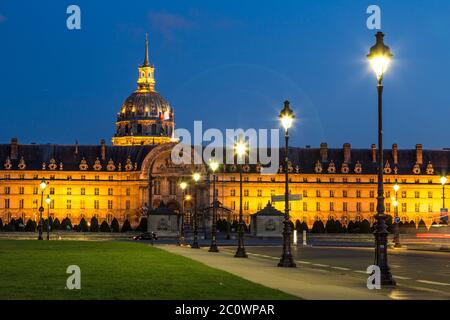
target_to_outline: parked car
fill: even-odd
[[[158,240],[158,239],[157,235],[153,232],[145,232],[141,234],[133,237],[133,240]]]

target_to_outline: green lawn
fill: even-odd
[[[214,269],[200,263],[141,243],[123,242],[57,241],[17,240],[0,240],[0,299],[296,299],[292,296],[245,280],[228,273]],[[81,269],[81,290],[69,290],[65,288],[68,275],[65,269],[70,265],[78,265]]]

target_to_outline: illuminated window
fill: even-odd
[[[262,210],[262,203],[260,202],[258,202],[257,207],[258,212],[259,211]]]
[[[155,181],[158,183],[155,186],[155,194],[159,195],[160,193],[160,181]],[[130,196],[131,192],[131,190],[132,189],[128,188],[126,190],[126,195],[129,196]]]
[[[81,195],[85,195],[85,188],[81,188],[80,193]]]
[[[52,199],[50,203],[50,209],[54,209],[55,205],[54,206],[55,203],[53,199]]]
[[[334,211],[334,202],[330,202],[330,211]]]
[[[419,191],[415,191],[415,198],[420,198],[420,192]]]
[[[262,190],[260,189],[257,190],[257,195],[258,197],[262,197]]]
[[[334,198],[335,194],[333,190],[330,190],[330,198]]]
[[[235,201],[232,201],[231,204],[231,210],[235,210],[236,206],[236,205]]]
[[[374,198],[375,196],[375,191],[374,190],[370,190],[370,198]]]
[[[113,188],[108,188],[108,195],[111,196],[113,195]]]
[[[19,209],[23,209],[24,207],[24,199],[20,199],[19,202]]]
[[[348,197],[348,193],[347,190],[343,190],[343,197],[346,198]]]
[[[72,203],[70,199],[69,199],[67,200],[66,201],[66,209],[71,209],[72,207]]]
[[[308,197],[308,193],[307,190],[303,190],[303,197],[306,198]]]
[[[407,192],[406,191],[402,191],[402,198],[406,198],[407,196]]]
[[[97,174],[95,177],[96,182],[97,181],[101,180],[100,179],[100,178]]]
[[[244,191],[244,196],[247,197],[249,196],[249,191],[250,190],[246,189]]]
[[[372,201],[370,204],[370,212],[374,212],[375,210],[375,205]]]
[[[19,194],[23,195],[24,193],[24,187],[19,187]]]
[[[433,192],[429,191],[428,194],[428,198],[431,198],[429,199],[433,198]]]
[[[4,193],[5,195],[9,195],[10,193],[10,187],[5,187],[4,189]]]
[[[113,201],[112,200],[108,200],[108,209],[111,209],[109,210],[113,209]]]
[[[108,177],[109,181],[113,181],[114,180],[114,176],[109,175],[111,176]]]
[[[431,213],[433,212],[433,205],[432,204],[428,204],[428,212]]]
[[[244,203],[244,210],[249,210],[249,203],[250,202],[246,201]]]
[[[4,200],[5,208],[5,209],[9,209],[10,207],[10,199],[6,199]]]
[[[320,190],[316,190],[316,197],[320,198],[321,197],[321,193]]]
[[[80,209],[85,209],[85,200],[80,200]]]
[[[306,212],[308,211],[308,207],[306,202],[303,202],[303,211]]]
[[[50,194],[53,195],[55,194],[55,189],[56,188],[52,187],[50,189]]]
[[[99,188],[95,188],[94,191],[94,193],[97,197],[99,194]]]
[[[85,180],[86,178],[86,176],[85,175],[81,175],[81,180]]]
[[[25,175],[24,174],[20,174],[19,177],[20,180],[24,180],[25,179]]]
[[[407,204],[406,203],[402,203],[402,212],[407,212]]]
[[[100,206],[99,205],[99,200],[94,200],[94,208],[95,210],[99,210]]]
[[[361,212],[362,210],[362,206],[361,202],[357,202],[356,205],[356,210],[357,212]]]
[[[420,204],[419,203],[415,203],[415,211],[416,213],[420,212]]]
[[[356,196],[357,198],[361,198],[361,191],[359,190],[356,191]]]
[[[129,210],[130,208],[130,200],[126,200],[126,210]]]
[[[321,211],[320,206],[320,202],[316,202],[316,211],[319,212]]]
[[[386,208],[385,208],[387,213],[388,213],[392,212],[390,211],[391,205],[390,203],[386,203]]]
[[[230,191],[230,195],[232,196],[236,196],[234,195],[236,194],[235,189],[231,189]]]
[[[72,195],[72,188],[67,188],[67,195]]]
[[[346,212],[348,211],[348,204],[349,203],[345,202],[343,204],[343,211]]]

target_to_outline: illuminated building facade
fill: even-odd
[[[182,205],[182,192],[178,185],[182,181],[191,182],[192,171],[200,171],[204,180],[199,186],[198,209],[207,208],[213,200],[206,167],[175,165],[170,158],[171,151],[176,142],[173,137],[175,123],[173,108],[155,91],[154,68],[148,61],[148,40],[146,42],[144,63],[139,68],[138,89],[125,100],[117,117],[116,132],[109,147],[103,139],[99,145],[23,145],[13,138],[9,144],[0,145],[0,217],[4,223],[17,218],[37,220],[41,197],[39,185],[42,178],[49,182],[44,193],[52,199],[48,209],[44,201],[44,218],[49,211],[51,216],[60,220],[68,216],[75,225],[84,217],[88,222],[94,215],[101,223],[104,219],[110,223],[114,217],[122,224],[127,218],[135,227],[143,216],[162,202],[178,213]],[[371,223],[376,210],[376,150],[374,144],[368,149],[352,149],[349,143],[338,149],[331,149],[324,143],[318,148],[289,148],[290,193],[303,196],[300,201],[291,201],[291,220],[306,221],[310,227],[316,220],[336,219],[346,224],[350,221],[368,219]],[[390,150],[384,150],[386,212],[393,215],[392,198],[395,194],[392,187],[397,181],[400,186],[398,197],[398,212],[401,220],[418,222],[422,220],[429,226],[433,221],[438,222],[440,209],[442,205],[442,187],[439,180],[440,176],[448,172],[450,165],[450,150],[423,150],[422,144],[411,150],[399,150],[396,144]],[[278,174],[268,175],[260,174],[260,165],[243,165],[243,206],[245,221],[250,222],[250,215],[264,208],[273,195],[282,195],[284,191],[284,167],[280,167]],[[229,209],[218,212],[223,218],[236,219],[239,208],[239,173],[234,165],[220,166],[217,176],[216,190],[221,206]],[[273,204],[278,210],[283,210],[284,203]],[[280,149],[280,159],[284,158],[284,151]],[[190,202],[185,202],[185,208],[190,209]],[[187,194],[192,194],[192,188],[188,188]]]

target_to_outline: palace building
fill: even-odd
[[[21,144],[15,137],[7,144],[0,145],[0,217],[4,223],[20,217],[25,222],[29,219],[38,221],[40,205],[45,206],[44,217],[48,214],[60,221],[68,216],[75,225],[84,217],[87,222],[94,216],[101,222],[105,220],[110,223],[115,217],[121,224],[127,219],[134,226],[162,202],[178,214],[184,207],[188,216],[192,211],[192,203],[184,199],[179,185],[181,181],[190,182],[192,173],[199,170],[203,175],[199,185],[197,207],[201,211],[212,204],[212,192],[207,166],[177,165],[171,161],[171,150],[177,142],[174,138],[174,109],[155,89],[154,67],[149,63],[148,44],[146,40],[144,62],[139,68],[137,88],[123,103],[117,116],[116,131],[110,146],[102,139],[98,145],[55,145]],[[348,221],[368,219],[371,223],[376,212],[377,182],[376,145],[366,149],[353,149],[348,142],[341,149],[329,148],[325,142],[317,148],[289,148],[289,167],[280,166],[278,174],[261,174],[261,165],[243,165],[243,204],[244,220],[249,224],[251,215],[263,209],[274,195],[282,195],[284,191],[284,170],[290,171],[290,194],[301,195],[301,200],[291,202],[290,214],[293,221],[306,221],[310,227],[317,220],[336,219],[347,225]],[[427,226],[439,221],[443,193],[439,178],[450,170],[450,150],[426,150],[418,143],[414,149],[399,149],[395,143],[390,150],[384,150],[386,213],[393,214],[393,185],[397,182],[400,186],[397,196],[399,217],[403,221],[425,222]],[[239,173],[236,165],[222,165],[217,173],[216,192],[221,206],[220,217],[232,220],[237,219],[239,208]],[[43,178],[49,183],[42,194],[39,184]],[[274,206],[283,212],[284,203],[275,202]],[[40,202],[48,196],[51,200],[49,206]],[[280,159],[284,159],[284,150],[280,150]],[[207,212],[201,218],[209,219]],[[188,194],[194,191],[189,187]]]

